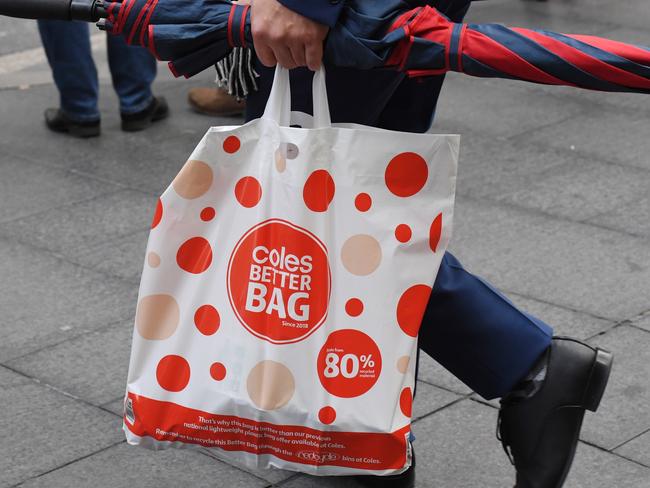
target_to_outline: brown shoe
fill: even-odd
[[[245,101],[238,101],[224,90],[217,88],[200,87],[191,89],[188,93],[188,101],[191,107],[197,112],[208,115],[228,116],[239,115],[243,113],[245,109]]]

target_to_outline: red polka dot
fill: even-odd
[[[223,147],[224,151],[230,154],[237,152],[240,148],[241,144],[239,139],[235,136],[229,136],[224,140]]]
[[[212,250],[209,242],[204,237],[195,237],[188,240],[180,246],[176,257],[178,265],[184,270],[190,273],[198,274],[203,272],[208,269],[212,261]]]
[[[402,412],[405,416],[410,418],[412,414],[412,393],[410,388],[406,386],[402,391],[400,395],[400,408]]]
[[[442,212],[434,219],[430,228],[429,235],[429,245],[433,252],[436,252],[440,239],[442,230]]]
[[[334,197],[335,191],[335,184],[333,179],[327,170],[320,169],[313,172],[308,178],[304,186],[303,193],[303,198],[307,207],[314,212],[323,212],[327,210]]]
[[[335,421],[336,417],[336,413],[335,409],[329,406],[321,408],[318,415],[320,422],[327,425],[331,424]]]
[[[162,358],[158,364],[156,371],[156,377],[159,384],[162,388],[168,391],[177,392],[183,390],[188,384],[190,377],[190,367],[188,363],[183,357],[176,355],[169,355]]]
[[[353,317],[359,316],[363,311],[364,307],[363,303],[360,299],[356,298],[351,298],[346,302],[345,309],[347,314]]]
[[[225,366],[221,363],[220,362],[216,362],[211,365],[210,370],[210,374],[213,379],[217,381],[222,381],[226,376],[226,370]]]
[[[414,195],[422,189],[426,182],[428,177],[428,168],[425,160],[418,154],[411,152],[404,152],[394,157],[389,163],[385,172],[385,182],[389,190],[395,195],[401,197],[408,197]]]
[[[356,196],[355,201],[355,206],[359,211],[364,212],[368,211],[372,205],[372,199],[369,194],[365,193],[361,193]]]
[[[408,242],[412,238],[412,233],[411,228],[405,224],[401,224],[396,227],[395,232],[395,236],[398,241],[402,243]]]
[[[151,226],[152,229],[156,227],[160,222],[162,218],[163,214],[163,207],[162,203],[160,199],[158,199],[157,205],[155,211]]]
[[[201,220],[206,221],[210,221],[215,217],[216,213],[213,207],[206,207],[201,211],[200,216]]]
[[[216,333],[220,325],[220,316],[216,308],[211,305],[203,305],[196,310],[194,317],[194,322],[198,330],[204,335],[208,336]]]
[[[240,179],[235,186],[235,195],[239,203],[246,208],[252,208],[258,204],[262,195],[262,187],[256,178],[249,176]]]
[[[421,324],[422,318],[432,290],[431,287],[423,284],[419,284],[411,287],[404,292],[400,298],[397,307],[397,320],[399,325],[403,332],[412,337],[417,337],[418,332]]]

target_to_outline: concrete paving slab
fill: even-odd
[[[81,333],[131,318],[134,313],[137,294],[137,286],[73,265],[30,247],[0,239],[0,293],[0,309],[3,315],[0,323],[3,333],[3,339],[0,343],[0,363],[46,346],[62,342]]]
[[[10,367],[38,380],[95,405],[100,405],[110,401],[124,393],[125,389],[133,329],[132,320],[104,327],[100,330],[82,335],[59,344],[5,363]]]
[[[649,468],[650,468],[650,430],[649,430],[618,448],[614,451],[615,453],[639,463]]]
[[[575,458],[573,466],[565,483],[565,488],[650,488],[650,469],[646,468],[628,460],[580,442]]]
[[[497,413],[494,409],[470,400],[466,400],[415,423],[413,429],[417,439],[415,445],[417,457],[417,466],[416,471],[419,487],[503,488],[514,484],[514,472],[494,435]]]
[[[0,222],[18,219],[38,212],[63,205],[88,199],[101,195],[119,190],[118,186],[88,178],[66,171],[36,164],[24,158],[0,154],[0,193],[3,197],[3,203],[0,209]]]
[[[533,299],[520,296],[516,294],[505,294],[522,310],[542,320],[552,327],[555,335],[564,335],[584,340],[594,335],[609,329],[616,323],[614,322],[594,317],[588,314],[560,307]]]
[[[612,112],[605,114],[599,110],[595,109],[591,111],[545,127],[525,135],[529,141],[558,148],[568,149],[572,147],[584,156],[593,156],[597,159],[625,164],[639,168],[650,169],[650,138],[648,138],[647,114],[619,113]]]
[[[3,407],[3,413],[0,417],[0,429],[3,433],[2,446],[3,454],[0,458],[0,486],[10,486],[111,446],[120,441],[122,437],[118,420],[113,415],[82,403],[36,383],[36,382],[0,366],[0,403]]]
[[[500,288],[614,321],[634,316],[647,310],[648,296],[646,292],[650,287],[650,248],[646,240],[587,225],[573,223],[503,205],[458,198],[455,215],[455,228],[451,249],[471,272],[481,275]]]
[[[526,1],[507,1],[491,1],[487,3],[475,3],[470,9],[465,21],[475,23],[498,23],[516,27],[551,30],[556,32],[579,33],[597,35],[617,25],[606,16],[595,18],[584,19],[576,15],[568,16],[562,6],[566,3],[556,4],[549,4]]]
[[[73,463],[21,485],[27,488],[45,487],[50,488],[66,488],[72,486],[93,486],[117,488],[154,488],[184,486],[212,488],[222,486],[237,488],[261,488],[267,486],[267,482],[226,464],[206,457],[197,452],[185,449],[170,449],[162,451],[151,451],[122,443],[94,455]]]
[[[443,127],[450,125],[493,136],[511,137],[549,125],[556,125],[568,118],[578,115],[585,110],[583,104],[556,98],[552,95],[534,98],[528,93],[522,83],[510,80],[493,80],[473,79],[457,80],[458,76],[449,78],[442,91],[436,113],[436,127]],[[521,111],[521,106],[526,106],[525,115]],[[472,89],[466,88],[471,84]]]
[[[457,192],[461,195],[468,195],[474,198],[495,198],[512,194],[554,174],[572,166],[578,157],[574,152],[561,151],[553,148],[533,146],[525,141],[517,143],[505,138],[490,138],[474,132],[461,135],[460,155],[458,173]]]
[[[633,321],[633,325],[637,327],[641,328],[650,332],[650,313],[646,314],[645,314],[641,317]]]
[[[612,449],[644,432],[650,428],[650,384],[647,379],[650,375],[650,353],[647,346],[650,339],[650,332],[627,326],[621,326],[588,342],[590,342],[614,353],[614,365],[607,390],[597,413],[586,415],[582,432],[582,439],[606,449]]]
[[[588,222],[597,225],[624,232],[628,232],[637,235],[650,238],[650,197],[645,197],[625,205],[620,206],[609,212],[598,215],[588,220]]]
[[[521,182],[509,191],[503,191],[497,194],[492,194],[491,198],[524,208],[535,210],[573,220],[588,220],[598,215],[636,201],[647,195],[650,188],[650,171],[595,161],[576,156],[566,164],[550,169],[543,173],[530,176],[527,182]]]
[[[423,382],[418,380],[413,406],[413,412],[412,419],[418,419],[425,416],[458,400],[461,396]]]
[[[142,272],[149,230],[142,231],[113,240],[113,239],[85,249],[75,255],[67,258],[83,265],[135,283],[139,283]]]
[[[0,225],[0,234],[30,245],[49,250],[75,261],[77,254],[84,253],[104,243],[142,231],[149,228],[156,204],[156,198],[146,194],[129,190],[118,192],[78,203],[60,207],[35,215]]]

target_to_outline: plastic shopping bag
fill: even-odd
[[[403,133],[358,126],[336,127],[330,124],[323,71],[314,76],[314,129],[289,127],[290,105],[288,71],[278,68],[264,117],[239,127],[213,127],[208,131],[158,203],[151,230],[139,294],[125,402],[124,427],[128,442],[151,448],[190,447],[209,448],[217,457],[253,468],[274,467],[320,475],[393,474],[406,470],[412,461],[409,439],[418,330],[442,256],[450,239],[459,136]]]

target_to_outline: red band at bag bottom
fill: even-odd
[[[229,451],[242,451],[258,455],[269,454],[289,462],[319,466],[323,465],[372,470],[400,469],[406,465],[406,439],[410,426],[405,427],[392,433],[373,433],[322,431],[302,426],[265,423],[234,416],[218,415],[184,407],[174,403],[155,400],[129,393],[129,401],[124,418],[125,425],[133,433],[141,437],[148,436],[160,441],[176,441]]]

